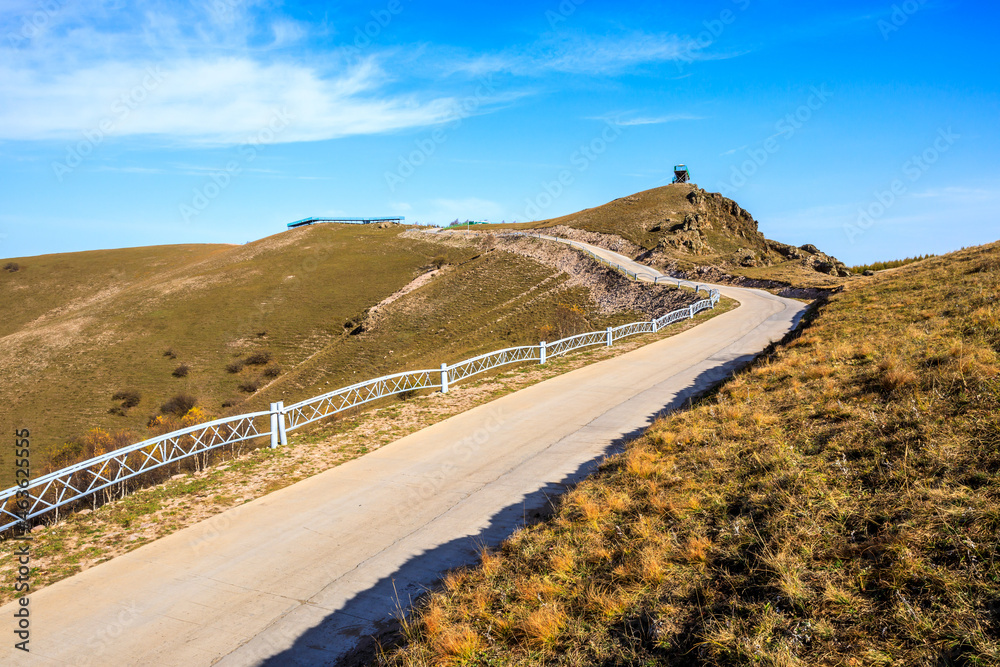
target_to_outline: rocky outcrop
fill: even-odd
[[[696,254],[700,254],[709,249],[705,235],[700,229],[684,229],[682,228],[661,238],[658,244],[657,249],[662,251],[670,248],[674,249],[687,251]]]
[[[741,248],[737,252],[738,259],[740,266],[750,268],[758,266],[760,262],[757,256],[757,253],[752,250]]]
[[[851,275],[847,267],[839,260],[822,252],[814,244],[807,244],[797,247],[767,239],[768,248],[787,260],[800,260],[804,266],[821,273],[839,277],[847,277]]]
[[[735,236],[756,242],[763,248],[766,241],[763,235],[759,232],[757,223],[752,216],[735,202],[718,193],[710,193],[699,189],[695,189],[687,195],[688,201],[698,209],[696,216],[701,216],[700,224],[709,229],[717,229]]]
[[[802,259],[803,264],[816,271],[830,275],[840,277],[850,277],[851,274],[848,268],[839,260],[822,252],[821,251]]]
[[[788,260],[795,260],[802,259],[805,255],[800,249],[794,246],[782,243],[768,239],[766,242],[769,249]]]

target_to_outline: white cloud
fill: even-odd
[[[109,137],[146,136],[165,142],[193,145],[231,145],[262,135],[265,141],[286,142],[320,140],[433,125],[456,115],[459,101],[445,92],[405,90],[381,64],[387,53],[371,49],[363,54],[336,48],[308,56],[309,25],[276,14],[271,3],[222,1],[187,5],[149,0],[108,9],[101,0],[80,0],[79,4],[56,0],[44,19],[44,29],[22,30],[21,25],[30,12],[25,4],[0,9],[0,27],[15,36],[0,46],[0,139],[80,141],[88,133],[102,141]],[[287,126],[275,132],[275,115],[288,116]],[[477,109],[481,114],[490,110],[493,100],[486,97]]]
[[[471,92],[468,81],[443,80],[440,71],[467,76],[504,72],[523,77],[539,77],[558,73],[604,75],[635,71],[641,65],[702,58],[691,40],[667,34],[625,33],[609,36],[562,33],[492,54],[473,56],[448,46],[428,45],[413,49],[377,50],[326,49],[318,56],[310,31],[325,30],[278,14],[272,3],[262,0],[209,2],[190,5],[151,0],[108,6],[108,0],[55,1],[42,29],[0,48],[0,140],[37,140],[82,141],[86,133],[102,142],[110,137],[148,137],[157,142],[188,145],[234,145],[256,136],[274,142],[314,141],[429,126],[463,115],[461,100]],[[514,90],[490,91],[482,98],[477,95],[474,114],[489,113],[529,93]],[[0,28],[17,31],[30,5],[22,0],[0,11]],[[694,118],[678,115],[638,118],[621,122],[628,125],[654,124]],[[274,129],[276,114],[288,120],[279,131]]]
[[[447,73],[461,72],[480,76],[491,72],[503,72],[524,76],[540,76],[552,73],[585,74],[602,76],[619,74],[641,65],[669,62],[690,62],[698,60],[727,58],[731,55],[705,53],[693,40],[669,34],[647,34],[640,31],[627,34],[597,37],[583,34],[575,34],[546,38],[526,47],[515,47],[502,52],[465,59],[459,56],[451,58],[446,68]]]
[[[1000,198],[1000,190],[996,190],[980,188],[974,188],[958,186],[949,186],[947,187],[932,188],[918,192],[913,192],[910,196],[920,199],[952,199],[968,203],[977,201],[979,202],[992,201]]]
[[[615,119],[614,124],[621,126],[635,126],[661,124],[680,121],[693,120],[700,120],[704,117],[687,114],[674,114],[665,116],[651,117],[641,117],[630,119]]]
[[[378,95],[387,78],[371,58],[330,78],[308,67],[294,64],[266,64],[245,57],[208,60],[182,60],[163,65],[110,62],[53,77],[0,65],[0,96],[5,102],[0,111],[0,139],[81,139],[84,132],[113,136],[159,135],[193,144],[236,144],[263,133],[265,141],[286,142],[316,140],[375,133],[442,122],[454,113],[457,101],[448,97],[424,99],[414,94]]]

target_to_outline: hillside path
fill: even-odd
[[[478,544],[496,545],[518,526],[544,513],[551,499],[594,470],[599,461],[648,426],[661,412],[681,405],[689,395],[712,386],[795,326],[806,305],[761,291],[716,286],[742,305],[684,332],[520,390],[405,437],[361,457],[168,536],[31,594],[31,655],[12,649],[13,603],[0,608],[0,624],[7,639],[0,648],[0,665],[144,665],[196,667],[203,665],[353,665],[350,657],[372,637],[391,627],[398,598],[405,607],[450,568],[476,561]],[[620,264],[636,264],[621,255],[588,245],[589,249]],[[634,265],[638,270],[656,275],[649,267]]]

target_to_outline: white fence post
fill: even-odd
[[[441,389],[442,393],[448,393],[449,389],[448,382],[448,371],[447,364],[442,363],[441,368]]]
[[[612,346],[613,340],[613,334],[611,326],[607,327],[607,345],[608,347]]]
[[[540,364],[545,364],[546,362],[547,344],[545,340],[540,343]]]
[[[692,305],[690,306],[689,307],[689,319],[693,319],[694,315],[695,317],[694,306]]]
[[[278,425],[278,414],[277,403],[272,402],[270,405],[270,448],[273,449],[277,448],[279,440]]]
[[[277,416],[278,426],[279,444],[282,446],[288,446],[285,415],[285,410],[283,402],[277,402],[277,409],[278,412]]]
[[[652,333],[657,333],[658,331],[658,326],[655,318],[651,320],[651,323]]]

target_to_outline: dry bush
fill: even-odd
[[[280,376],[282,372],[282,370],[280,366],[273,365],[266,368],[263,372],[263,377],[270,379],[274,379]]]
[[[20,270],[20,265],[16,262],[8,262],[3,266],[3,270],[7,271],[11,273],[14,273]]]
[[[272,361],[272,354],[268,351],[258,351],[251,354],[245,359],[245,364],[250,365],[261,366],[266,365]]]
[[[172,415],[180,418],[187,414],[197,403],[197,399],[189,394],[180,393],[167,400],[160,408],[161,412],[166,415]]]
[[[127,409],[137,406],[141,400],[141,393],[136,390],[123,390],[115,393],[112,397],[112,400],[121,401],[121,407]]]
[[[255,379],[251,379],[240,383],[238,386],[238,389],[243,392],[250,394],[256,393],[260,388],[261,384],[259,380]]]
[[[172,373],[173,377],[180,378],[186,377],[190,371],[190,366],[186,364],[180,364]]]
[[[229,363],[226,367],[227,372],[234,374],[238,374],[243,370],[245,366],[245,362],[241,359],[237,359]]]

